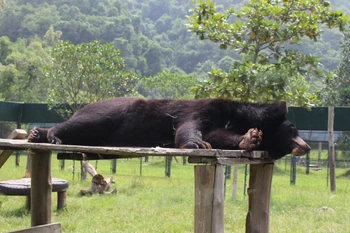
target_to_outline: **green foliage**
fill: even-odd
[[[4,36],[8,37],[10,42],[22,46],[18,53],[26,54],[25,50],[28,44],[35,41],[42,45],[42,49],[32,53],[26,60],[36,60],[35,64],[41,63],[46,66],[48,54],[59,40],[70,41],[75,45],[83,43],[89,43],[95,40],[105,43],[113,42],[113,48],[120,50],[120,56],[124,58],[125,71],[129,71],[145,77],[155,76],[164,69],[174,69],[184,71],[188,74],[196,75],[197,79],[202,81],[208,78],[208,72],[213,67],[229,73],[231,64],[235,61],[242,61],[242,55],[247,56],[253,61],[254,56],[250,51],[232,50],[229,45],[227,50],[220,49],[216,44],[209,40],[198,40],[198,36],[188,31],[187,27],[189,10],[193,5],[191,1],[177,0],[156,0],[144,1],[128,0],[124,1],[118,0],[89,1],[85,0],[66,1],[60,0],[36,0],[30,1],[12,0],[10,1],[0,1],[0,37]],[[323,59],[317,62],[323,66],[322,72],[332,71],[337,66],[341,59],[339,45],[340,33],[324,24],[322,28],[322,36],[312,35],[318,39],[316,44],[310,34],[303,37],[300,44],[289,45],[289,42],[284,45],[286,49],[294,49]],[[14,98],[0,97],[20,101],[42,102],[46,100],[49,80],[39,72],[35,80],[27,89],[30,92],[23,95],[12,95]],[[266,15],[269,11],[273,11],[276,7],[265,6],[268,1],[255,1],[249,4],[261,7],[252,13],[254,20],[248,22],[253,26],[262,25],[267,26],[258,28],[261,33],[253,36],[260,39],[274,33],[267,28],[274,25]],[[217,12],[224,12],[234,5],[236,9],[244,7],[248,0],[215,0],[217,7]],[[309,92],[316,93],[322,86],[321,78],[315,75],[303,75],[310,86]],[[346,0],[331,1],[333,5],[332,9],[340,9],[344,12],[350,13],[350,3]],[[271,53],[279,54],[268,49],[260,54],[259,62],[265,57],[274,63],[283,62],[267,55]],[[294,31],[297,27],[315,29],[310,25],[282,24],[282,29]],[[242,12],[246,15],[239,19],[235,14],[229,17],[226,23],[241,22],[249,18],[248,12]],[[308,16],[301,10],[289,15],[290,19],[297,17],[303,19]],[[290,3],[316,3],[321,1],[279,1],[281,6]],[[331,21],[335,27],[336,18],[329,14],[325,19]],[[18,83],[28,79],[20,78],[15,81],[16,90],[20,90]],[[287,55],[285,50],[281,44],[279,52],[283,56]],[[21,71],[19,66],[15,66],[16,78]],[[249,40],[250,36],[249,31],[244,31],[245,39]],[[270,70],[272,74],[285,72],[289,76],[289,72],[277,70],[275,72]],[[295,72],[293,79],[297,81],[299,74]],[[324,7],[320,6],[316,12],[323,12]],[[282,31],[275,38],[281,37],[286,34]],[[247,58],[243,58],[242,65],[246,64]],[[45,51],[46,55],[42,57],[41,50]],[[250,45],[257,39],[251,38]],[[23,37],[28,43],[21,43]],[[274,14],[272,18],[277,18],[279,14]],[[218,19],[218,27],[223,25]],[[308,70],[309,66],[300,68]],[[236,39],[236,43],[244,43]],[[3,53],[0,48],[0,58]],[[260,19],[259,14],[265,17]],[[36,70],[41,71],[42,66]],[[311,17],[310,22],[315,19]],[[9,66],[5,69],[11,70]],[[307,85],[303,88],[308,89]]]
[[[191,75],[182,74],[176,73],[172,73],[167,68],[160,73],[153,77],[142,78],[137,89],[140,94],[147,98],[154,98],[177,99],[190,99],[194,97],[189,90],[190,88],[194,86],[198,83],[195,77]]]
[[[349,20],[341,11],[331,11],[329,2],[321,1],[260,1],[250,0],[240,11],[230,8],[223,13],[218,12],[213,1],[198,1],[189,22],[189,29],[198,35],[200,39],[207,39],[219,44],[220,49],[238,50],[243,56],[243,62],[236,62],[228,73],[221,70],[213,70],[208,81],[196,88],[196,96],[222,96],[240,100],[260,101],[285,100],[293,105],[309,106],[315,103],[316,96],[308,93],[309,87],[305,79],[313,73],[322,74],[316,68],[319,59],[312,56],[302,54],[295,50],[285,49],[284,45],[300,43],[303,36],[316,41],[321,34],[320,26],[324,24],[330,28],[337,27],[342,31]]]
[[[40,41],[32,40],[34,41],[22,39],[14,43],[13,43],[6,37],[0,37],[0,100],[11,101],[42,102],[46,97],[46,93],[41,91],[47,87],[47,81],[44,75],[43,66],[47,65],[50,61],[50,56]]]
[[[336,146],[338,151],[341,151],[342,155],[347,159],[350,159],[350,132],[346,131],[345,131],[337,138],[336,142]]]
[[[323,89],[318,93],[323,102],[329,105],[346,106],[350,106],[350,82],[349,78],[350,66],[349,62],[350,60],[350,35],[347,31],[344,35],[342,42],[341,41],[342,60],[335,71],[333,75],[329,75],[325,80],[325,85]]]
[[[63,115],[68,116],[75,112],[85,104],[112,97],[128,95],[134,93],[133,84],[138,78],[131,73],[123,72],[124,65],[123,60],[119,55],[118,51],[114,49],[112,43],[102,44],[97,41],[75,45],[68,41],[58,43],[52,52],[52,66],[47,67],[47,76],[51,79],[50,95],[48,101],[53,107],[56,104],[70,104],[71,109],[63,109],[66,111]]]

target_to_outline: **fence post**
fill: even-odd
[[[328,109],[328,132],[329,152],[329,158],[330,178],[330,183],[331,191],[334,192],[336,191],[336,187],[335,170],[335,158],[334,139],[334,108],[333,106],[329,106]]]
[[[306,167],[306,174],[309,174],[310,172],[310,155],[308,152],[306,155],[306,159],[305,163]]]
[[[171,166],[172,156],[165,156],[165,175],[168,177],[172,176],[171,175]]]
[[[112,167],[111,171],[112,169],[112,174],[116,174],[117,166],[117,159],[112,159]]]
[[[296,183],[296,156],[292,155],[291,158],[291,163],[290,178],[290,184],[294,184],[293,185]]]

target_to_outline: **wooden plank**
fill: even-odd
[[[53,224],[49,224],[37,226],[26,229],[14,231],[8,232],[11,233],[49,233],[47,232],[54,233],[60,233],[62,232],[61,228],[61,224],[59,223],[51,223]]]
[[[246,233],[269,233],[269,219],[270,201],[271,187],[273,171],[274,163],[270,164],[254,164],[250,165],[250,175],[248,192],[249,198],[249,209],[246,220]]]
[[[31,225],[34,226],[42,225],[51,223],[51,206],[52,202],[51,197],[52,188],[51,169],[51,151],[43,150],[31,150],[32,162],[32,167],[31,190],[31,210],[32,212]]]
[[[194,167],[195,171],[195,216],[194,218],[195,226],[194,233],[224,233],[224,165],[210,165],[206,166],[200,165]]]
[[[8,139],[24,139],[26,137],[27,133],[25,130],[17,129],[13,130],[15,131],[10,132],[12,133],[8,136]],[[13,150],[7,150],[1,151],[0,149],[0,169],[7,160],[10,156],[12,154]]]
[[[240,157],[249,158],[253,158],[257,155],[255,151],[253,152],[248,152],[243,150],[239,150],[201,149],[182,149],[168,148],[154,147],[150,148],[138,147],[115,147],[87,146],[65,145],[60,145],[45,143],[30,143],[25,140],[18,140],[0,139],[0,149],[30,149],[49,150],[66,151],[75,152],[92,153],[108,155],[118,155],[132,157],[137,157],[154,155],[161,156],[189,156],[189,155],[205,157],[230,158],[236,158]]]

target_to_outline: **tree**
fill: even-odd
[[[189,21],[189,29],[198,35],[201,40],[207,39],[219,44],[221,49],[230,49],[239,51],[242,56],[242,61],[233,63],[229,73],[219,70],[213,69],[210,74],[210,79],[197,87],[195,91],[197,96],[218,96],[247,101],[260,101],[267,102],[275,100],[285,100],[293,105],[309,106],[316,102],[316,95],[308,92],[309,87],[306,81],[314,73],[321,75],[317,67],[319,60],[311,55],[306,55],[291,49],[287,45],[299,44],[303,36],[316,41],[321,34],[321,25],[325,25],[330,28],[337,27],[342,31],[349,20],[341,11],[330,11],[330,2],[322,0],[307,1],[303,0],[296,0],[292,1],[286,0],[250,0],[240,11],[230,8],[224,13],[217,12],[214,2],[208,0],[204,1],[198,0]]]
[[[48,101],[52,107],[58,104],[65,107],[58,112],[66,117],[70,117],[73,112],[75,112],[85,104],[112,97],[123,96],[134,93],[133,84],[138,78],[131,73],[123,72],[124,65],[123,60],[119,55],[119,51],[113,48],[112,43],[102,44],[97,41],[75,45],[68,41],[58,43],[52,52],[52,66],[47,67],[47,76],[51,78],[52,82],[50,89],[50,95]],[[68,102],[69,106],[66,105]]]
[[[342,60],[334,72],[334,74],[329,76],[326,80],[324,88],[319,92],[320,98],[326,104],[332,106],[350,106],[350,82],[349,78],[350,66],[349,62],[350,60],[350,33],[345,33],[341,43]],[[344,157],[350,159],[350,132],[346,131],[343,131],[336,141],[336,148],[341,151]]]
[[[350,34],[345,32],[341,44],[342,60],[336,69],[333,74],[329,75],[327,79],[325,79],[325,85],[323,89],[319,93],[320,99],[322,99],[324,103],[328,105],[339,106],[350,106],[350,82],[349,78],[350,66],[349,62],[350,60]]]
[[[50,59],[49,54],[40,41],[23,39],[19,39],[14,43],[10,42],[9,38],[5,37],[0,37],[0,99],[7,101],[43,102],[47,96],[47,81],[44,75],[43,67],[50,63]]]
[[[166,69],[159,73],[153,77],[148,77],[141,79],[141,80],[137,89],[139,93],[148,98],[154,98],[177,99],[188,99],[193,98],[193,94],[188,90],[194,86],[198,83],[195,77],[190,75],[176,73],[172,73],[170,70]]]

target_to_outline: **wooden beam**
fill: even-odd
[[[269,219],[270,201],[271,187],[273,171],[274,163],[270,164],[250,164],[250,176],[248,192],[249,198],[249,209],[246,220],[246,233],[269,233]]]
[[[18,140],[0,139],[0,149],[8,149],[6,150],[20,149],[24,150],[27,149],[50,150],[65,151],[76,152],[91,153],[107,155],[115,155],[133,157],[137,158],[138,157],[154,155],[161,156],[188,156],[190,155],[204,157],[231,158],[246,158],[257,159],[255,156],[264,152],[254,151],[249,152],[242,150],[235,150],[205,149],[178,149],[172,148],[150,147],[113,147],[91,146],[62,145],[44,143],[30,143],[25,140]]]
[[[52,201],[51,197],[52,189],[51,166],[51,151],[45,150],[31,150],[32,162],[32,167],[31,190],[31,210],[32,214],[31,222],[31,226],[35,226],[47,224],[51,223],[51,208]]]
[[[10,132],[12,133],[8,136],[8,139],[24,139],[26,137],[27,133],[25,130],[17,129],[13,130],[15,131]],[[10,156],[12,154],[13,150],[7,150],[1,151],[0,149],[0,169],[7,160]]]
[[[210,165],[206,166],[202,165],[194,166],[195,172],[195,216],[194,218],[195,226],[194,233],[224,233],[224,165]]]
[[[13,231],[7,233],[49,233],[47,232],[54,233],[61,233],[61,224],[59,223],[52,223],[54,224],[49,224],[33,227],[21,230]]]

